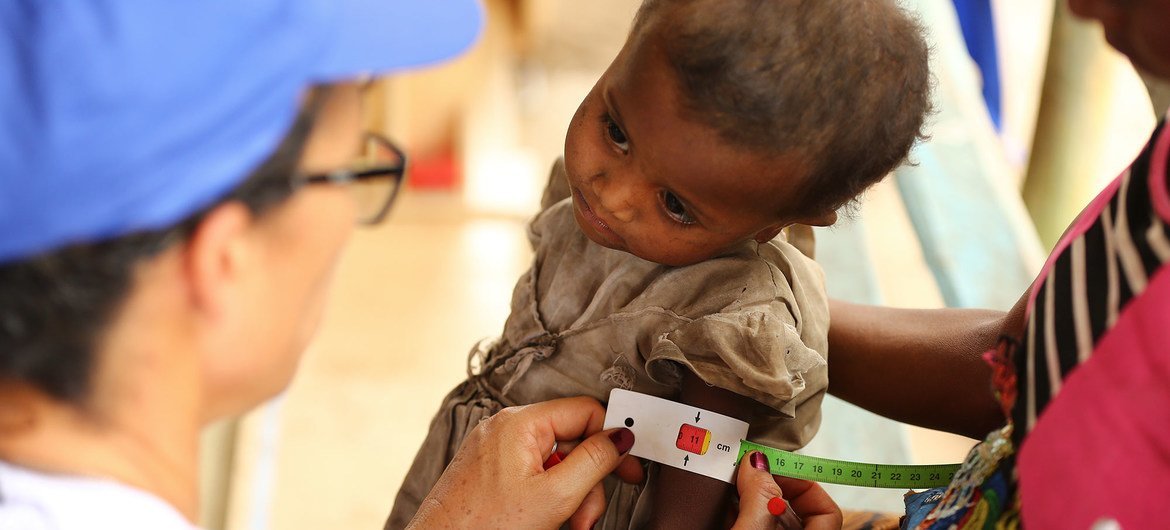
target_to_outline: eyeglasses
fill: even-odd
[[[344,185],[351,191],[357,206],[357,222],[366,225],[376,225],[385,218],[403,181],[407,162],[403,151],[386,138],[376,133],[365,133],[361,151],[348,167],[322,174],[296,176],[293,180],[294,186],[327,183]]]

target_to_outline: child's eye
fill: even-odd
[[[629,147],[628,140],[624,132],[613,120],[607,113],[603,119],[603,123],[606,129],[605,133],[609,141],[611,142],[623,152],[628,152]]]
[[[687,211],[686,207],[678,197],[669,191],[662,192],[662,200],[663,206],[670,218],[679,223],[685,225],[691,225],[697,221]]]

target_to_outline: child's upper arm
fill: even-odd
[[[713,528],[724,527],[729,514],[731,496],[734,490],[730,484],[712,478],[667,466],[661,466],[658,479],[651,495],[653,514],[651,528]],[[679,401],[706,410],[746,420],[744,412],[760,405],[748,398],[727,390],[707,384],[692,373],[684,370]]]
[[[759,442],[790,449],[805,445],[819,425],[819,406],[828,384],[826,363],[828,310],[819,268],[795,248],[782,242],[760,246],[760,250],[722,258],[692,268],[694,277],[674,278],[675,292],[684,286],[693,288],[692,298],[670,308],[702,305],[720,310],[686,314],[692,319],[656,336],[644,353],[648,376],[663,383],[673,381],[681,386],[677,401],[746,421],[753,426],[748,436]],[[732,487],[717,480],[663,466],[651,496],[659,527],[705,527],[697,521],[717,524],[725,514]]]
[[[822,391],[827,387],[827,365],[824,352],[806,346],[795,326],[782,316],[783,308],[762,307],[736,312],[710,315],[695,320],[659,337],[647,357],[647,368],[651,376],[678,371],[659,363],[676,363],[708,384],[752,399],[791,417],[795,415],[797,405],[810,393]]]
[[[683,397],[717,404],[740,398],[741,409],[730,408],[731,414],[753,424],[752,436],[786,449],[795,449],[807,443],[819,425],[819,406],[828,385],[828,304],[819,267],[792,246],[781,242],[761,245],[758,252],[720,259],[700,278],[678,284],[694,285],[705,301],[724,296],[716,305],[722,309],[691,315],[693,319],[655,337],[645,347],[646,371],[653,379],[666,384],[679,384],[678,373],[692,374],[702,385],[689,386]]]

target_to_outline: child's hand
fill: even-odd
[[[589,528],[605,512],[605,500],[600,481],[617,467],[633,444],[633,432],[623,428],[600,433],[605,410],[592,398],[569,398],[506,409],[479,424],[465,440],[460,450],[419,510],[410,528],[555,528],[570,518],[573,528]],[[545,470],[542,465],[557,441],[581,440],[559,464]]]
[[[737,488],[739,495],[739,514],[732,530],[766,530],[800,528],[822,530],[836,530],[842,527],[843,517],[839,507],[818,483],[809,481],[770,475],[766,458],[751,459],[754,455],[762,453],[751,452],[745,455],[740,464],[737,476]]]

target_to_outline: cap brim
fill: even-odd
[[[407,68],[431,64],[452,58],[467,50],[476,39],[483,24],[483,9],[477,0],[335,0],[338,19],[337,32],[313,75],[315,81],[329,81],[367,74],[376,76]]]

